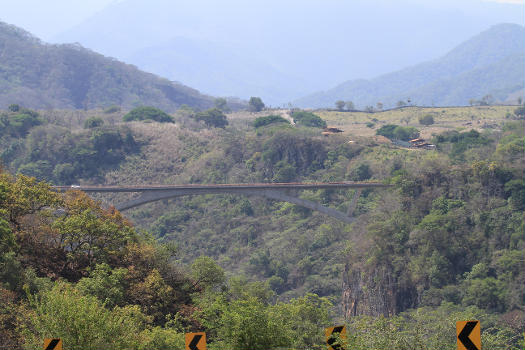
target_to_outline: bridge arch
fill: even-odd
[[[169,199],[181,196],[211,194],[225,194],[225,193],[242,195],[263,197],[275,200],[287,202],[320,212],[346,223],[351,223],[356,219],[351,216],[357,203],[357,200],[363,188],[386,187],[389,185],[378,183],[365,183],[342,182],[338,183],[286,183],[264,184],[228,184],[206,185],[178,185],[156,186],[74,186],[70,187],[62,186],[55,186],[54,188],[60,191],[71,189],[75,189],[82,190],[86,192],[139,192],[142,194],[137,198],[121,203],[115,205],[115,208],[121,211],[133,208],[148,203],[161,200]],[[322,188],[354,188],[356,191],[350,203],[347,213],[341,212],[335,209],[324,206],[318,203],[290,195],[288,190],[299,189],[319,189]]]

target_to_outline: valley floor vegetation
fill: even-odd
[[[33,111],[14,105],[0,115],[0,151],[4,166],[0,177],[0,336],[7,348],[40,349],[44,337],[61,337],[66,349],[183,349],[185,332],[206,331],[209,349],[325,349],[324,328],[346,321],[348,349],[456,349],[455,321],[475,319],[481,320],[483,349],[519,349],[524,347],[525,301],[524,238],[525,182],[523,178],[525,146],[523,116],[494,108],[487,126],[449,127],[430,136],[427,129],[447,123],[447,113],[433,114],[434,125],[419,124],[416,110],[408,109],[395,115],[372,114],[375,121],[351,113],[270,111],[224,114],[217,109],[205,115],[186,106],[160,123],[137,114],[125,122],[119,108],[108,111]],[[288,203],[230,195],[211,195],[179,198],[152,203],[125,213],[126,217],[107,204],[126,199],[120,194],[93,199],[73,189],[62,195],[51,190],[50,184],[232,183],[306,181],[353,181],[381,181],[394,185],[388,190],[363,191],[356,205],[356,222],[349,225]],[[404,136],[402,127],[424,135],[437,147],[432,151],[401,148],[375,135],[355,133],[358,129],[376,132],[387,125],[388,137]],[[353,194],[338,189],[300,192],[300,196],[345,212]],[[346,132],[326,137],[321,135],[322,127],[335,123]],[[460,124],[483,118],[472,106]],[[220,124],[205,122],[213,116]]]

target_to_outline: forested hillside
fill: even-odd
[[[2,229],[2,291],[8,304],[0,311],[0,330],[10,342],[36,346],[45,333],[64,337],[73,348],[112,346],[141,349],[182,345],[184,330],[206,330],[211,349],[323,348],[323,328],[346,318],[351,349],[455,349],[455,320],[477,318],[482,322],[484,348],[523,346],[524,302],[524,216],[525,203],[523,107],[476,107],[460,109],[410,109],[381,113],[351,113],[283,111],[228,114],[225,119],[217,109],[198,113],[186,107],[166,116],[156,109],[138,109],[149,116],[136,117],[136,113],[89,111],[35,111],[14,105],[1,114],[1,156],[5,166],[1,180],[0,202]],[[113,209],[103,209],[77,190],[60,196],[22,173],[59,184],[119,184],[234,183],[304,181],[382,181],[393,186],[388,189],[363,191],[356,205],[356,221],[351,225],[289,203],[234,195],[213,195],[184,197],[152,203],[121,214]],[[422,135],[437,147],[433,150],[399,147],[380,135],[390,125]],[[352,190],[299,191],[299,196],[345,212],[351,202]],[[343,129],[343,133],[321,136],[325,122]],[[127,199],[119,194],[98,198],[111,205]],[[91,327],[100,329],[95,336],[71,331]],[[16,318],[11,309],[29,317]]]
[[[368,80],[355,80],[347,81],[331,89],[309,95],[295,101],[294,104],[301,107],[320,108],[332,107],[337,100],[358,102],[358,107],[363,109],[367,106],[375,106],[378,101],[386,107],[394,107],[399,101],[406,102],[409,98],[412,103],[422,106],[455,106],[468,105],[471,100],[480,100],[488,94],[495,101],[504,101],[514,92],[521,90],[525,87],[525,68],[523,64],[525,52],[523,38],[525,31],[523,27],[515,24],[499,24],[460,44],[442,57]]]
[[[88,109],[116,105],[129,109],[147,103],[156,105],[167,110],[172,111],[184,104],[199,108],[207,108],[213,106],[213,98],[201,94],[197,91],[181,84],[172,82],[154,75],[140,71],[135,67],[101,55],[75,44],[59,45],[46,44],[19,28],[0,22],[0,107],[5,108],[12,103],[19,103],[28,107],[45,109],[60,108]]]

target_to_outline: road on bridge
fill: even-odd
[[[137,192],[156,191],[179,190],[193,190],[200,191],[213,190],[252,189],[260,190],[265,189],[315,189],[338,188],[372,188],[389,187],[390,185],[377,182],[326,182],[324,183],[255,183],[249,184],[245,183],[237,184],[194,184],[172,185],[125,185],[121,186],[113,185],[106,185],[96,186],[84,185],[80,186],[76,185],[68,186],[52,186],[52,188],[59,191],[76,190],[81,190],[87,192]]]
[[[217,194],[227,193],[252,196],[260,196],[275,200],[284,201],[318,211],[350,224],[355,218],[351,216],[357,204],[357,200],[363,188],[380,188],[392,186],[377,182],[329,182],[327,183],[274,183],[232,184],[197,184],[175,185],[144,185],[122,186],[81,186],[77,185],[67,186],[52,186],[56,191],[79,190],[86,192],[115,193],[131,192],[140,193],[139,197],[123,203],[116,204],[115,208],[119,210],[125,210],[155,201],[190,195]],[[348,207],[347,213],[343,213],[333,208],[326,207],[318,203],[290,195],[289,190],[314,189],[329,189],[332,188],[337,189],[352,188],[356,190],[354,195]]]

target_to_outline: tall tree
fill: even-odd
[[[343,111],[345,104],[345,102],[341,100],[339,100],[335,102],[335,104],[336,108],[340,111]]]
[[[230,110],[230,109],[225,98],[220,97],[215,99],[214,104],[216,108],[224,112],[229,112]]]
[[[264,109],[265,107],[265,105],[260,97],[250,97],[249,104],[249,110],[253,112],[258,112]]]

